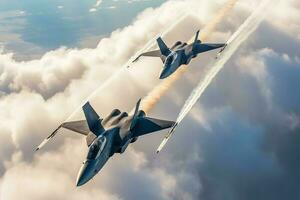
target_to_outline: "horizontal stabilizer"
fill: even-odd
[[[141,118],[138,118],[136,124],[135,129],[134,127],[135,137],[136,137],[147,134],[165,129],[172,127],[175,123],[176,122],[151,118],[145,117]]]
[[[217,44],[201,43],[201,44],[199,43],[197,44],[193,47],[193,52],[195,55],[209,51],[216,49],[221,48],[225,46],[226,46],[226,44],[220,43],[221,44]]]

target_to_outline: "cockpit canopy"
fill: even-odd
[[[106,144],[106,137],[104,136],[99,136],[99,137],[95,139],[93,143],[91,145],[88,152],[87,159],[89,160],[93,160],[97,158],[99,156],[103,150]]]
[[[169,65],[173,63],[177,56],[177,53],[175,52],[173,52],[166,58],[165,65]]]

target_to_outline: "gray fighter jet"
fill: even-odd
[[[134,114],[130,117],[128,114],[117,109],[113,110],[110,115],[102,119],[98,115],[88,101],[82,108],[85,115],[86,120],[70,122],[66,122],[62,124],[48,137],[42,142],[36,150],[38,150],[47,143],[50,139],[54,137],[60,128],[65,128],[86,136],[86,140],[88,148],[88,153],[86,159],[83,163],[78,175],[76,185],[80,186],[86,183],[94,177],[102,168],[111,156],[115,153],[122,153],[125,151],[129,144],[134,142],[141,136],[164,129],[172,127],[175,122],[146,117],[145,111],[139,110],[139,107],[141,100],[139,100],[135,108]]]
[[[160,57],[164,65],[162,71],[160,75],[160,79],[164,79],[172,74],[182,65],[188,65],[193,58],[197,57],[198,54],[216,49],[221,48],[223,49],[218,53],[220,53],[225,49],[226,45],[225,43],[217,44],[203,43],[198,39],[200,31],[197,31],[194,43],[190,44],[185,43],[178,41],[169,49],[160,36],[157,40],[159,50],[150,51],[141,54],[132,62],[136,62],[141,56]]]

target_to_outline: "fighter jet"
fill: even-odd
[[[76,185],[80,186],[86,183],[94,177],[102,168],[111,156],[113,156],[116,152],[122,154],[126,149],[130,143],[137,141],[138,137],[171,127],[174,125],[174,121],[169,121],[146,117],[146,113],[142,110],[139,109],[141,98],[136,105],[134,114],[130,116],[126,112],[122,112],[117,109],[113,110],[110,115],[102,119],[98,115],[92,107],[90,103],[88,102],[82,107],[86,120],[67,122],[62,124],[49,136],[40,144],[36,150],[38,150],[46,144],[50,139],[54,137],[60,128],[65,128],[86,136],[86,140],[88,148],[88,152],[85,160],[78,174]]]
[[[164,64],[162,71],[160,75],[160,79],[166,78],[172,74],[182,65],[188,65],[192,59],[198,56],[198,54],[216,49],[224,47],[219,53],[223,51],[226,46],[226,43],[217,44],[203,43],[198,39],[200,31],[197,31],[194,42],[195,43],[189,44],[178,41],[170,48],[164,42],[160,36],[157,40],[157,43],[160,49],[140,54],[137,58],[132,61],[135,62],[141,57],[144,56],[153,57],[157,57],[161,58],[161,59]]]

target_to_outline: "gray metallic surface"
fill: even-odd
[[[102,119],[98,115],[88,101],[83,107],[83,112],[87,120],[83,120],[74,122],[66,122],[59,126],[50,136],[46,138],[38,148],[39,149],[44,145],[52,138],[54,137],[60,128],[65,128],[86,136],[86,138],[88,149],[88,154],[77,176],[76,185],[79,186],[83,185],[93,178],[103,167],[110,157],[117,153],[122,153],[125,151],[129,144],[135,142],[138,138],[140,136],[168,128],[172,127],[175,123],[173,121],[169,121],[146,117],[145,111],[139,110],[141,100],[139,100],[136,106],[134,114],[130,117],[127,112],[122,112],[117,109],[113,110],[108,116]]]
[[[157,43],[159,47],[159,50],[148,52],[143,53],[136,58],[133,62],[136,62],[141,56],[160,57],[163,62],[163,69],[160,75],[160,79],[162,79],[166,78],[175,72],[180,66],[185,64],[185,65],[189,64],[192,59],[196,57],[197,57],[198,54],[202,53],[216,49],[221,48],[226,46],[226,44],[220,43],[222,44],[218,44],[202,43],[199,39],[198,41],[199,31],[197,31],[194,42],[191,44],[184,43],[180,41],[178,41],[170,48],[168,48],[166,44],[164,42],[160,36],[157,40]]]

